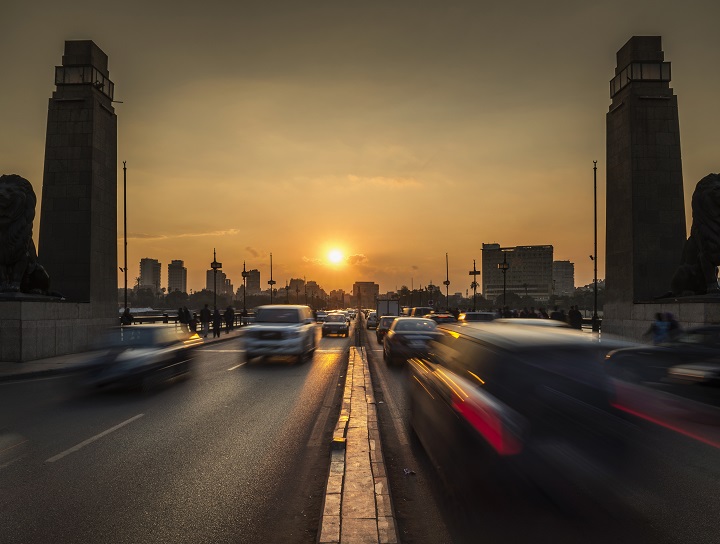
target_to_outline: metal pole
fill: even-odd
[[[449,278],[448,253],[446,253],[446,279],[444,283],[446,287],[446,304],[448,312],[450,310],[449,297],[449,287],[450,283]]]
[[[217,309],[216,298],[217,300],[217,281],[216,283],[217,275],[217,267],[213,266],[213,270],[214,288],[213,292],[214,296],[214,309]],[[216,263],[216,251],[214,247],[214,254],[213,265]]]
[[[270,286],[270,303],[272,306],[273,302],[273,287],[276,282],[273,279],[272,258],[272,253],[270,253],[270,281],[269,279],[268,283]]]
[[[244,260],[243,267],[242,277],[243,279],[243,316],[247,315],[246,314],[246,286],[247,274],[246,269],[245,262]]]
[[[124,211],[124,279],[124,307],[128,308],[128,297],[127,274],[127,206],[126,161],[123,161],[123,185],[124,189],[123,193],[124,199],[123,205]]]
[[[593,169],[594,173],[594,256],[593,260],[594,264],[594,308],[592,320],[592,328],[593,332],[599,332],[600,328],[597,312],[598,286],[597,279],[597,161],[593,161],[594,165]]]

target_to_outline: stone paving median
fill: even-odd
[[[340,543],[345,544],[393,544],[398,542],[387,477],[381,449],[373,391],[366,355],[362,348],[352,346],[350,352],[341,413],[334,432],[332,455],[318,540],[320,544]]]

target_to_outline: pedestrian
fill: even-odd
[[[205,304],[203,309],[201,309],[200,314],[200,320],[203,336],[206,339],[209,332],[209,327],[212,315],[210,310],[208,304]]]
[[[657,345],[663,343],[667,339],[671,322],[666,321],[664,313],[658,312],[656,314],[655,321],[651,325],[649,329],[645,332],[643,336],[652,335],[653,343]]]
[[[121,325],[131,325],[133,321],[133,320],[132,316],[128,307],[126,307],[121,317]]]
[[[578,330],[582,330],[582,315],[577,306],[571,306],[571,307],[568,313],[568,321],[571,327]]]
[[[559,307],[556,305],[550,315],[550,319],[560,321],[565,321],[564,315],[560,312]]]
[[[213,337],[220,337],[220,330],[222,326],[222,316],[217,308],[215,308],[213,315],[212,323],[213,327]]]
[[[225,312],[224,316],[226,327],[226,334],[229,334],[230,331],[233,330],[234,322],[234,311],[232,306],[228,306]]]
[[[549,316],[546,310],[542,307],[540,307],[539,310],[539,317],[545,319],[549,319]]]
[[[190,313],[187,307],[183,305],[183,313],[185,322],[188,326],[188,330],[190,330],[190,326],[189,325],[192,318]]]
[[[674,315],[670,312],[665,312],[665,319],[668,323],[668,339],[673,339],[681,330],[679,323],[674,317]]]
[[[189,331],[192,333],[196,333],[197,331],[198,318],[197,313],[193,312],[192,316],[189,320],[188,323]]]
[[[177,323],[179,323],[180,327],[183,331],[187,331],[188,330],[187,321],[185,318],[185,314],[182,307],[180,307],[179,309],[178,307]]]

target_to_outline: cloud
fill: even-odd
[[[351,265],[355,265],[362,264],[367,262],[367,257],[363,254],[358,254],[354,255],[351,255],[347,257],[346,261]]]
[[[254,257],[257,257],[261,254],[255,248],[248,246],[245,249],[250,255]]]
[[[347,174],[347,180],[354,184],[366,186],[370,185],[375,186],[380,186],[388,188],[402,188],[414,186],[419,186],[423,185],[415,178],[396,177],[372,176],[359,176],[351,174]]]
[[[196,233],[183,233],[170,235],[164,234],[134,233],[129,233],[127,238],[134,239],[157,239],[155,240],[166,239],[191,238],[194,237],[217,236],[233,235],[238,233],[240,229],[226,229],[228,230],[224,230]],[[122,237],[118,237],[118,239],[122,239]]]
[[[311,258],[304,256],[303,255],[302,260],[304,263],[315,264],[322,264],[322,260],[317,258]]]

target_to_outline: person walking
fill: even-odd
[[[210,310],[208,304],[205,304],[203,309],[201,309],[200,314],[200,321],[202,329],[203,337],[207,338],[209,331],[209,327],[212,315]]]
[[[131,316],[130,309],[126,307],[121,317],[121,325],[131,325],[133,321],[132,314]]]
[[[650,328],[645,332],[643,336],[652,335],[653,339],[653,344],[661,344],[667,339],[670,331],[670,322],[665,319],[665,315],[659,311],[656,315],[655,321],[651,324]]]
[[[213,314],[212,326],[213,324],[213,337],[220,337],[220,330],[222,326],[222,316],[216,307]]]
[[[582,315],[577,306],[571,306],[571,307],[568,313],[568,320],[571,327],[578,330],[582,330]]]
[[[224,316],[226,327],[226,334],[229,334],[230,331],[233,330],[234,324],[234,316],[235,314],[232,306],[228,306],[225,312]]]

